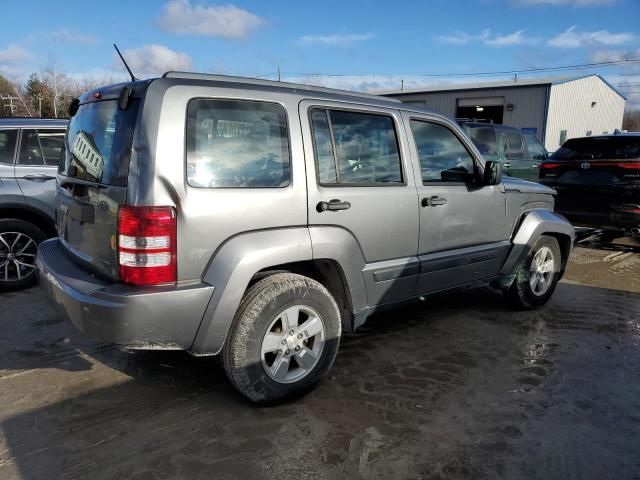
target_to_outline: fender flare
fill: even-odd
[[[364,259],[361,250],[354,237],[347,231],[341,228],[321,227],[304,227],[250,232],[233,237],[220,247],[214,256],[203,277],[204,282],[214,286],[214,292],[208,304],[192,344],[189,350],[193,355],[210,355],[219,353],[223,347],[237,310],[248,285],[256,273],[270,267],[294,262],[329,259],[338,263],[346,280],[348,292],[354,312],[365,310],[367,301],[365,284],[363,275]]]
[[[569,240],[569,252],[573,246],[575,239],[575,232],[573,227],[570,222],[560,215],[545,209],[534,209],[524,214],[517,229],[512,238],[512,248],[500,272],[503,275],[511,275],[518,264],[529,252],[530,250],[542,235],[551,235],[557,237],[563,237]],[[563,258],[563,269],[566,262],[567,258]]]

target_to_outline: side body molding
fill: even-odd
[[[535,209],[526,214],[514,234],[512,241],[513,246],[500,272],[502,275],[511,275],[515,267],[522,258],[527,255],[529,251],[540,237],[545,234],[550,234],[556,236],[563,236],[570,240],[570,245],[572,248],[575,238],[575,232],[573,226],[563,217],[545,209]]]
[[[254,274],[263,269],[280,264],[313,259],[311,243],[308,227],[293,228],[250,232],[231,238],[218,250],[203,277],[203,281],[214,286],[215,290],[207,307],[193,344],[189,350],[194,354],[199,355],[216,354],[221,350],[244,292]]]

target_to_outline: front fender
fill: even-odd
[[[500,272],[501,274],[506,275],[512,274],[519,263],[528,253],[542,235],[549,235],[565,237],[570,241],[570,245],[572,248],[575,238],[575,232],[573,227],[567,219],[555,213],[545,209],[536,209],[529,212],[525,215],[513,236],[512,241],[513,246]]]
[[[214,286],[214,292],[207,307],[190,351],[197,355],[217,354],[222,348],[243,295],[251,279],[256,272],[275,265],[312,259],[311,239],[307,228],[290,228],[284,229],[251,232],[231,238],[214,254],[214,258],[204,274],[203,281]]]

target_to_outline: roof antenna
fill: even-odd
[[[127,70],[131,78],[134,82],[138,80],[134,75],[129,67],[120,51],[115,43],[113,45],[122,62]]]

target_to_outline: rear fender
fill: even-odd
[[[268,267],[281,264],[312,259],[311,239],[307,228],[290,228],[276,230],[258,231],[239,235],[230,239],[215,253],[212,261],[204,274],[203,281],[214,286],[214,292],[208,305],[190,351],[197,355],[218,354],[223,346],[241,300],[254,274]]]

